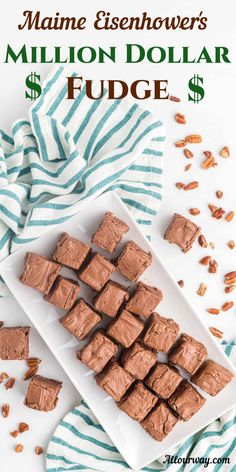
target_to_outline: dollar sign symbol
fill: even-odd
[[[30,89],[30,93],[29,94],[26,90],[25,95],[25,97],[30,100],[33,101],[35,101],[41,94],[41,87],[39,83],[38,83],[40,80],[40,75],[36,74],[35,72],[31,72],[27,77],[25,83],[28,89]]]
[[[203,98],[205,94],[204,88],[199,84],[203,84],[203,78],[198,75],[194,75],[189,81],[188,85],[190,90],[193,92],[193,96],[189,94],[188,95],[188,99],[189,101],[193,101],[195,103],[199,103]]]

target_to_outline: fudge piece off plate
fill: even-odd
[[[15,297],[55,356],[79,392],[100,422],[123,457],[132,469],[137,470],[146,466],[159,457],[185,441],[191,435],[203,428],[236,405],[236,371],[218,344],[186,298],[176,282],[169,273],[159,258],[158,246],[155,251],[143,234],[126,207],[114,193],[107,192],[82,208],[76,216],[50,231],[43,237],[28,244],[4,260],[0,265],[0,273]],[[23,269],[25,253],[29,251],[38,253],[48,257],[52,254],[61,233],[66,232],[75,238],[90,245],[91,238],[108,209],[128,225],[130,229],[123,237],[121,246],[112,254],[112,258],[117,258],[123,247],[129,240],[133,240],[143,249],[152,254],[152,263],[143,273],[140,279],[145,284],[159,288],[163,294],[163,299],[158,306],[158,313],[163,316],[174,319],[180,326],[180,333],[186,332],[207,347],[208,357],[231,371],[234,375],[232,379],[224,389],[214,397],[199,389],[199,391],[207,400],[202,408],[187,422],[179,421],[168,435],[160,442],[154,440],[139,424],[118,408],[113,399],[102,389],[97,386],[93,371],[76,359],[76,352],[86,344],[88,340],[80,341],[65,329],[58,320],[66,313],[43,300],[41,294],[25,286],[18,280]],[[81,283],[80,297],[91,303],[92,296],[90,288]],[[123,285],[130,284],[117,272],[112,274],[111,279]],[[105,316],[98,329],[106,329],[107,323],[112,320]],[[62,268],[62,275],[69,278],[74,277],[69,269]],[[159,362],[167,362],[165,354],[158,355]],[[98,252],[107,257],[107,252],[94,247]]]

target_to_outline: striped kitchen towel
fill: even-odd
[[[12,137],[0,130],[0,260],[24,244],[42,235],[56,225],[65,221],[76,213],[83,206],[106,190],[115,190],[147,233],[152,219],[159,207],[162,194],[162,166],[163,148],[165,137],[162,123],[148,111],[128,100],[107,100],[107,90],[101,99],[91,101],[86,95],[85,85],[74,100],[67,100],[67,77],[78,75],[62,67],[53,71],[44,83],[41,96],[30,109],[29,120],[19,120],[12,126]],[[99,97],[98,84],[96,90]]]
[[[87,472],[112,472],[131,471],[91,411],[83,401],[80,406],[76,407],[61,420],[54,433],[49,444],[47,452],[46,468],[47,472],[62,472],[83,470]],[[141,470],[149,472],[193,472],[206,470],[210,472],[236,472],[236,409],[233,409],[200,432],[189,438],[181,445],[168,453],[172,458],[172,463],[168,463],[165,455],[147,467]],[[224,341],[223,346],[227,355],[231,357],[232,362],[236,365],[236,342],[228,344]]]

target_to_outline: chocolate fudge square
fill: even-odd
[[[129,229],[128,225],[118,218],[111,212],[106,212],[102,221],[97,230],[92,237],[92,243],[105,250],[110,253],[114,252],[118,244],[121,240],[123,236]]]
[[[159,396],[165,399],[169,398],[176,389],[182,380],[182,378],[177,369],[168,365],[169,364],[158,363],[152,371],[145,380],[145,384]]]
[[[117,342],[126,348],[130,347],[133,343],[138,337],[142,331],[144,327],[143,322],[130,313],[124,309],[116,320],[114,320],[108,328],[107,333],[110,336]]]
[[[94,327],[100,322],[102,317],[97,313],[81,298],[76,304],[59,322],[71,333],[79,339],[82,340],[86,338]]]
[[[233,375],[230,371],[219,364],[212,360],[206,360],[200,367],[195,374],[191,377],[191,381],[207,393],[212,396],[216,396],[232,379]]]
[[[77,352],[77,358],[91,369],[98,373],[100,372],[117,352],[119,347],[111,340],[101,331],[97,331],[90,340],[82,349]]]
[[[121,367],[118,362],[111,362],[106,368],[105,370],[96,376],[96,381],[99,386],[109,395],[116,401],[119,401],[130,387],[134,380],[132,376]]]
[[[143,420],[157,403],[158,398],[145,387],[142,382],[138,381],[133,387],[131,392],[127,394],[123,400],[118,404],[119,408],[127,414],[133,419],[139,422]]]
[[[114,265],[107,259],[100,254],[96,253],[91,258],[87,265],[79,276],[82,281],[93,289],[99,292],[103,288],[106,283],[115,269]]]
[[[199,411],[201,407],[205,404],[206,400],[190,383],[186,381],[182,381],[182,382],[179,386],[167,401],[170,406],[184,421],[188,421],[191,417]]]
[[[173,345],[178,335],[180,328],[178,324],[172,319],[166,318],[156,313],[152,313],[150,320],[149,325],[143,340],[146,345],[151,348],[157,351],[161,351],[162,352],[167,353]]]
[[[207,357],[207,350],[205,346],[200,342],[195,339],[189,335],[183,333],[180,338],[175,345],[172,350],[169,356],[170,362],[180,367],[190,374],[194,374]]]
[[[0,330],[0,359],[5,360],[26,360],[29,356],[29,339],[30,327],[22,327],[16,326],[18,327],[2,327]]]
[[[168,240],[171,243],[175,243],[181,248],[183,252],[187,252],[192,248],[193,244],[200,232],[200,227],[188,219],[180,215],[175,213],[164,235],[164,239]]]
[[[126,306],[127,310],[133,313],[145,318],[149,317],[156,307],[161,301],[163,297],[162,292],[158,288],[149,286],[149,285],[142,283],[144,282],[139,282],[137,287],[134,293],[128,302]]]
[[[59,274],[61,267],[60,265],[47,259],[44,257],[34,253],[28,252],[25,258],[25,265],[23,273],[20,277],[20,281],[24,284],[34,289],[39,291],[44,294],[48,294],[55,280]]]
[[[129,241],[124,248],[122,252],[118,258],[116,262],[116,266],[120,273],[127,279],[135,283],[150,264],[151,264],[152,260],[152,256],[150,252],[146,252],[142,249],[133,241]]]
[[[39,411],[43,411],[47,412],[52,410],[56,407],[58,400],[58,395],[62,386],[62,382],[50,379],[37,375],[35,375],[29,384],[28,389],[24,403],[28,407]]]
[[[159,402],[157,405],[141,423],[141,425],[152,438],[160,442],[169,434],[176,424],[178,420],[177,418],[170,409],[164,402]]]
[[[154,365],[157,359],[156,354],[139,343],[135,342],[131,347],[123,352],[121,358],[121,364],[124,368],[127,371],[137,379],[142,380],[144,379]]]
[[[62,309],[67,310],[71,309],[75,302],[77,298],[80,288],[79,284],[71,279],[68,279],[61,276],[58,276],[49,293],[43,297],[47,301]]]
[[[111,317],[115,317],[117,314],[119,309],[124,302],[124,301],[128,300],[129,295],[127,289],[121,285],[113,281],[108,281],[102,291],[95,297],[94,302],[94,307],[99,311]]]
[[[63,265],[75,270],[79,270],[89,253],[91,249],[89,245],[74,238],[65,232],[61,236],[57,244],[52,257],[53,260]]]

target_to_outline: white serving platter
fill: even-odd
[[[104,428],[123,457],[130,467],[137,470],[146,466],[184,441],[190,436],[203,428],[236,405],[236,371],[226,355],[192,308],[179,287],[159,258],[158,247],[156,252],[144,235],[126,207],[114,192],[108,192],[91,202],[74,217],[37,240],[28,244],[4,260],[0,265],[0,273],[14,296],[44,340],[75,386]],[[131,239],[138,243],[142,248],[152,253],[153,257],[152,265],[147,269],[141,278],[146,283],[159,287],[163,292],[164,297],[158,308],[158,312],[162,315],[173,318],[180,324],[181,332],[186,332],[202,342],[208,349],[208,357],[213,359],[232,371],[235,375],[230,384],[214,398],[202,393],[208,400],[200,411],[188,422],[179,422],[166,439],[161,442],[156,442],[145,432],[139,424],[120,411],[111,397],[98,387],[94,379],[93,372],[76,359],[75,353],[84,343],[77,340],[59,323],[59,319],[65,313],[44,301],[39,293],[21,284],[18,279],[23,269],[24,257],[27,251],[32,251],[50,257],[52,251],[61,232],[65,231],[77,238],[89,243],[92,235],[107,210],[111,211],[126,222],[130,228],[116,252],[115,256],[119,253],[123,244]],[[80,295],[90,302],[94,293],[87,287],[81,283],[81,290]],[[124,284],[125,280],[116,273],[112,278]],[[62,273],[75,277],[72,271],[63,268]],[[106,318],[104,325],[110,321]],[[33,345],[30,350],[33,354]],[[159,355],[158,359],[164,359]]]

